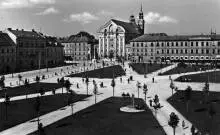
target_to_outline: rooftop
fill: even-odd
[[[8,31],[12,32],[12,33],[18,37],[22,37],[37,38],[44,38],[43,35],[37,32],[33,29],[31,30],[33,31],[28,31],[22,30],[24,29],[18,30],[19,29],[14,30],[10,28],[8,28]]]
[[[8,34],[0,32],[0,46],[11,46],[15,45],[11,39],[8,35]]]
[[[206,40],[220,40],[220,35],[216,34],[204,35],[171,35],[171,36],[164,33],[153,33],[149,34],[146,34],[136,38],[130,41],[133,42],[146,42],[163,41],[190,41],[197,40],[195,41]]]

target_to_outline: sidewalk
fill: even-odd
[[[129,68],[127,63],[125,63],[126,72],[126,76],[122,77],[123,81],[120,84],[120,78],[115,79],[116,82],[115,93],[116,96],[121,96],[122,92],[130,93],[130,96],[133,92],[137,98],[137,90],[136,83],[138,80],[141,84],[146,83],[148,87],[148,91],[147,96],[153,98],[156,93],[159,96],[160,102],[163,107],[157,113],[156,118],[167,134],[168,135],[173,135],[173,130],[168,124],[169,116],[171,112],[175,112],[180,119],[179,125],[176,130],[176,135],[181,135],[183,134],[181,125],[181,121],[184,120],[186,124],[189,128],[184,130],[185,135],[190,135],[190,131],[191,123],[166,101],[171,95],[171,91],[169,85],[170,81],[168,76],[155,76],[160,72],[168,70],[175,67],[176,65],[169,66],[163,69],[147,75],[147,78],[144,78],[144,75],[139,75],[130,68]],[[0,133],[0,135],[21,135],[28,134],[37,130],[37,122],[29,122],[33,120],[31,120],[26,122],[6,130]],[[40,117],[44,127],[71,115],[71,107],[67,106],[64,111],[60,109],[49,113]],[[97,96],[97,101],[99,102],[107,98],[112,96],[111,79],[95,79],[98,85],[103,81],[105,88],[98,88],[99,93],[103,93]],[[84,101],[80,101],[74,104],[74,113],[75,113],[92,105],[94,105],[94,96],[91,96]],[[80,85],[80,89],[76,89],[75,85],[70,88],[76,91],[80,94],[86,94],[86,85],[82,82],[81,78],[69,78],[70,82],[74,82],[74,84],[79,83]],[[89,90],[89,94],[92,94],[93,91],[92,78],[90,78]],[[131,81],[129,85],[127,82],[127,78],[132,75],[135,81]],[[52,78],[45,81],[49,82],[56,82],[56,78]],[[144,98],[143,90],[140,88],[140,98]],[[21,96],[17,97],[11,100],[17,100],[27,97],[25,96]],[[176,86],[183,88],[185,88],[185,84],[180,83]],[[155,77],[155,83],[152,83],[152,77]],[[32,98],[38,96],[34,94],[29,96]],[[151,108],[153,114],[155,115],[155,111]],[[181,75],[175,75],[171,78],[180,76]],[[147,100],[147,104],[149,107],[149,103]],[[52,94],[49,92],[45,94]],[[216,91],[217,89],[211,89]],[[191,73],[186,73],[189,74]]]

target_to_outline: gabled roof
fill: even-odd
[[[139,34],[140,34],[139,29],[137,25],[129,22],[124,22],[119,20],[113,19],[110,20],[112,21],[116,24],[124,28],[126,32],[126,33]]]
[[[15,45],[11,38],[8,36],[8,34],[0,32],[0,47],[3,46],[14,46]]]
[[[17,30],[19,29],[14,30],[10,28],[7,29],[15,35],[15,36],[20,37],[36,38],[44,38],[43,35],[42,35],[39,33],[33,30],[31,31],[26,31],[22,29],[23,30]]]
[[[197,40],[195,41],[210,40],[220,40],[220,35],[215,35],[217,34],[213,35],[175,35],[169,36],[165,34],[157,33],[159,34],[154,33],[156,34],[146,34],[138,37],[130,41],[131,42],[146,42],[163,41],[190,41]]]

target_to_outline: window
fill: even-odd
[[[157,47],[159,47],[159,43],[157,41]]]
[[[169,54],[169,50],[167,50],[167,54]]]
[[[220,46],[220,42],[218,42],[218,46]]]
[[[204,42],[201,42],[201,46],[204,46]]]
[[[181,42],[181,46],[183,46],[183,42]]]
[[[191,42],[191,46],[193,46],[193,42]]]
[[[191,49],[191,54],[193,54],[193,49]]]
[[[141,43],[141,47],[143,47],[143,43]]]
[[[196,54],[198,54],[198,49],[196,49]]]
[[[187,48],[185,51],[185,54],[187,54]]]
[[[187,46],[187,42],[185,42],[185,46]]]
[[[207,54],[209,54],[209,50],[207,48],[206,53]]]
[[[174,50],[172,48],[171,53],[174,54]]]
[[[198,47],[198,42],[196,42],[196,46]]]
[[[213,54],[215,54],[215,49],[213,49]]]
[[[162,42],[161,46],[164,47],[164,43]]]
[[[137,42],[137,47],[139,47],[139,44]]]
[[[174,46],[174,42],[172,42],[171,44],[172,48]]]
[[[204,52],[203,48],[201,51],[202,55]]]
[[[167,46],[169,47],[169,42],[167,42]]]
[[[176,42],[176,46],[178,47],[178,42]]]
[[[206,42],[206,46],[209,46],[209,42]]]
[[[153,43],[151,43],[151,47],[153,47]]]
[[[2,49],[2,53],[4,53],[4,49]]]

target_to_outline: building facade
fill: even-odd
[[[56,37],[51,37],[47,36],[46,39],[46,60],[47,64],[46,67],[52,67],[60,65],[63,65],[64,63],[64,51],[63,47],[64,48],[59,41],[58,42]]]
[[[46,60],[45,62],[46,56],[46,40],[44,36],[34,30],[30,31],[21,30],[15,29],[17,30],[13,30],[10,28],[9,27],[6,31],[6,32],[10,37],[16,45],[16,67],[17,71],[20,71],[30,69],[34,69],[47,66],[46,65]]]
[[[34,30],[30,31],[22,30],[24,29],[18,30],[19,29],[14,30],[10,28],[7,28],[4,33],[7,34],[15,45],[15,50],[16,53],[14,58],[16,58],[15,63],[16,67],[15,71],[23,71],[33,69],[37,69],[41,68],[52,67],[60,65],[64,63],[64,59],[63,48],[57,41],[56,38],[46,36]]]
[[[145,24],[143,12],[141,6],[141,10],[139,14],[139,18],[137,22],[136,21],[134,15],[131,15],[130,17],[130,21],[128,22],[124,22],[119,20],[113,19],[112,19],[104,25],[100,27],[98,31],[99,43],[99,47],[98,51],[99,57],[103,58],[104,57],[111,57],[109,58],[116,57],[126,57],[126,45],[129,44],[129,41],[139,36],[144,34],[144,26]]]
[[[97,44],[97,40],[95,40],[95,37],[86,32],[79,32],[78,34],[70,36],[67,41],[66,41],[61,44],[65,47],[64,48],[65,57],[71,60],[78,61],[84,61],[93,59],[95,56],[95,52],[97,52],[96,48],[95,50],[95,45]]]
[[[216,59],[220,54],[220,35],[213,33],[209,35],[186,35],[180,36],[182,35],[168,36],[167,34],[163,33],[158,33],[154,34],[146,34],[135,39],[134,39],[130,42],[131,48],[132,59],[135,61],[155,62],[156,61],[171,61],[175,62],[180,61],[189,61],[194,62],[209,61],[216,60]]]
[[[16,67],[16,46],[8,35],[5,33],[0,32],[0,73],[10,73],[15,71]]]

